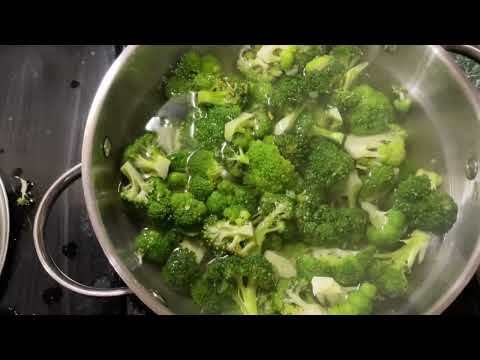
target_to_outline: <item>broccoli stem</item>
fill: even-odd
[[[257,301],[256,286],[250,282],[247,287],[243,283],[243,279],[237,279],[238,287],[238,294],[234,299],[241,311],[245,315],[258,315]]]

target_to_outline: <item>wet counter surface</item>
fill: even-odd
[[[0,46],[0,153],[0,171],[11,197],[11,218],[12,226],[9,251],[5,268],[0,279],[0,314],[42,314],[75,315],[126,314],[152,315],[135,296],[107,299],[97,299],[75,294],[58,286],[42,269],[35,253],[32,236],[32,225],[35,207],[25,210],[15,206],[14,201],[19,182],[15,176],[20,176],[34,183],[33,194],[37,202],[58,176],[79,162],[84,128],[89,108],[101,79],[121,50],[121,46],[105,45],[39,46]],[[55,261],[63,271],[77,281],[90,285],[102,287],[124,286],[110,266],[97,242],[89,222],[83,198],[82,185],[78,182],[63,194],[53,209],[46,231],[47,248]],[[475,278],[447,312],[453,314],[480,314],[480,287]],[[480,87],[480,66],[462,60],[462,65]]]

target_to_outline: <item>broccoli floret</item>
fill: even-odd
[[[430,181],[432,190],[436,190],[442,185],[443,181],[443,179],[441,175],[433,171],[429,171],[424,169],[420,169],[416,171],[416,176],[422,176],[424,175],[428,177]]]
[[[269,81],[249,81],[248,84],[249,88],[249,92],[252,104],[260,104],[266,106],[270,105],[271,98],[273,91],[272,83]]]
[[[196,100],[199,105],[204,105],[204,104],[220,106],[239,105],[243,105],[246,99],[246,96],[248,92],[248,84],[244,81],[233,76],[218,76],[212,83],[210,87],[204,87],[202,90],[198,91]]]
[[[404,296],[408,290],[408,276],[411,271],[415,261],[422,262],[431,237],[428,233],[416,230],[405,240],[401,240],[405,244],[401,248],[391,253],[377,254],[376,259],[372,264],[368,271],[370,280],[378,289],[380,294],[388,298],[396,298]]]
[[[30,190],[33,185],[33,183],[29,182],[30,181],[24,179],[19,176],[14,176],[19,180],[20,184],[19,195],[16,200],[16,204],[19,206],[26,207],[32,205],[34,202],[31,191]]]
[[[368,66],[370,64],[367,62],[363,62],[348,70],[345,74],[343,84],[343,90],[344,90],[348,91],[352,86],[360,77],[361,75]]]
[[[315,276],[332,277],[340,284],[344,286],[355,286],[365,279],[369,265],[373,259],[375,251],[375,247],[368,247],[359,251],[335,249],[314,249],[311,254],[305,254],[297,258],[296,265],[299,276],[309,281]]]
[[[358,175],[358,172],[355,170],[350,174],[346,180],[342,182],[335,185],[332,190],[337,203],[341,205],[345,205],[348,207],[353,208],[357,206],[357,201],[358,195],[363,185],[362,181]]]
[[[256,251],[257,247],[254,235],[254,228],[251,222],[245,222],[241,225],[225,220],[219,220],[216,216],[212,216],[207,219],[203,231],[203,236],[207,244],[214,249],[236,255],[241,256],[246,256]]]
[[[345,119],[350,128],[350,132],[354,135],[361,136],[377,135],[387,131],[389,125],[393,123],[394,119],[394,109],[389,99],[381,92],[376,90],[368,85],[361,85],[354,88],[351,94],[345,93],[340,96],[341,100],[337,100],[345,110],[349,104],[348,112],[346,110]]]
[[[367,176],[363,180],[363,185],[360,191],[359,197],[361,201],[365,201],[377,204],[379,203],[392,191],[396,184],[398,179],[398,170],[392,166],[388,165],[380,164],[369,169]]]
[[[320,304],[325,307],[334,306],[344,301],[349,293],[357,289],[354,287],[343,287],[331,277],[324,277],[316,276],[311,279],[312,290],[313,294]]]
[[[327,310],[316,302],[313,295],[308,281],[301,279],[283,279],[278,282],[277,288],[272,297],[272,304],[275,311],[283,315],[325,315]]]
[[[274,141],[279,150],[281,155],[295,165],[297,169],[303,169],[307,161],[308,157],[311,147],[311,142],[307,138],[302,136],[298,136],[294,134],[284,134],[279,136],[275,136]]]
[[[285,220],[289,220],[293,218],[294,214],[293,203],[291,199],[286,196],[270,194],[271,193],[266,193],[260,201],[260,211],[263,216],[261,221],[255,229],[255,240],[260,251],[267,235],[268,234],[275,232],[281,233],[286,230],[287,225],[286,225]]]
[[[273,269],[269,262],[261,256],[251,256],[244,258],[232,256],[217,258],[209,264],[206,271],[198,281],[194,285],[192,289],[192,297],[194,301],[204,312],[211,313],[217,313],[224,309],[228,302],[233,302],[238,308],[243,315],[257,315],[258,311],[257,298],[263,291],[267,292],[273,290],[275,286],[275,279]]]
[[[338,131],[340,125],[341,128],[342,117],[333,108],[328,110],[314,113],[313,110],[302,112],[297,121],[296,133],[298,138],[306,138],[319,137],[328,139],[342,146],[345,136],[342,132]]]
[[[237,64],[239,71],[248,78],[254,80],[263,80],[270,81],[282,75],[283,72],[289,70],[294,64],[296,49],[296,45],[258,45],[260,46],[249,47],[242,50],[239,57]]]
[[[184,193],[176,193],[171,196],[172,216],[174,221],[176,225],[181,226],[189,226],[196,225],[201,223],[205,217],[207,213],[207,208],[203,202],[196,200],[192,194],[188,192]]]
[[[156,224],[161,223],[171,215],[170,192],[164,182],[158,177],[152,177],[146,181],[130,162],[126,162],[121,168],[121,171],[130,182],[121,188],[120,196],[123,201],[137,211],[146,211],[146,213]]]
[[[213,152],[208,150],[198,150],[190,157],[187,166],[189,174],[193,176],[199,176],[207,179],[213,182],[217,180],[221,177],[223,171],[223,167],[218,163],[214,156]]]
[[[196,175],[191,177],[188,186],[188,191],[191,192],[196,199],[202,201],[206,201],[210,195],[215,189],[215,183],[211,180],[202,176]]]
[[[186,146],[193,147],[200,146],[206,149],[214,150],[221,146],[224,141],[224,132],[225,124],[239,116],[241,112],[241,107],[234,105],[232,106],[212,106],[205,109],[197,109],[191,112],[188,118],[183,124],[181,132],[182,143]]]
[[[367,164],[374,165],[380,163],[393,166],[399,166],[405,159],[406,155],[405,140],[407,135],[405,130],[404,130],[398,126],[391,125],[389,131],[382,134],[367,136],[348,135],[345,141],[345,148],[350,155],[356,160],[362,161]]]
[[[170,172],[167,178],[167,182],[169,189],[174,190],[182,190],[186,188],[188,182],[188,178],[187,174],[180,172]]]
[[[252,186],[263,192],[279,193],[287,189],[292,183],[294,168],[291,162],[282,157],[276,145],[260,141],[253,141],[246,154],[249,160],[249,165],[244,177],[244,184]]]
[[[287,107],[295,107],[299,105],[304,101],[308,94],[307,84],[304,75],[298,74],[299,75],[282,77],[274,82],[271,96],[270,101],[272,106],[277,109],[283,109]]]
[[[131,145],[129,145],[124,152],[123,161],[126,162],[130,162],[143,173],[160,177],[164,180],[167,177],[170,165],[170,161],[159,147],[157,143],[157,135],[153,133],[148,133],[136,139]]]
[[[245,112],[235,119],[229,122],[225,126],[225,133],[224,131],[225,138],[228,142],[232,142],[233,138],[236,133],[251,133],[254,138],[262,138],[271,133],[272,129],[272,123],[266,112],[262,109],[258,109],[253,112]]]
[[[393,102],[393,105],[396,110],[401,113],[407,113],[411,110],[412,104],[412,100],[409,95],[407,90],[405,88],[401,87],[394,86],[392,89],[394,94],[396,97]]]
[[[361,59],[364,55],[363,51],[359,46],[353,45],[337,45],[330,51],[330,55],[335,57],[335,59],[343,64],[347,68],[351,68],[357,64]]]
[[[238,205],[234,205],[227,208],[223,211],[223,216],[231,222],[235,223],[237,225],[243,225],[249,221],[251,217],[251,215],[249,211]]]
[[[258,195],[255,189],[249,188],[239,185],[227,180],[224,180],[217,186],[217,190],[212,193],[208,199],[206,204],[211,214],[222,215],[226,208],[237,205],[247,210],[252,214],[256,213],[258,201]]]
[[[303,218],[298,219],[299,228],[305,236],[305,242],[315,246],[332,246],[341,247],[350,246],[356,244],[363,239],[366,230],[367,218],[366,214],[362,209],[356,208],[335,208],[325,205],[321,205],[314,211],[310,211],[303,215]]]
[[[291,130],[295,125],[298,118],[302,112],[304,107],[301,107],[297,109],[289,109],[286,111],[286,115],[282,117],[282,119],[277,122],[274,129],[274,134],[275,136],[279,136],[284,134]]]
[[[334,57],[329,55],[324,55],[315,58],[305,66],[305,89],[310,97],[316,98],[321,95],[331,94],[334,89],[338,88],[344,77],[346,67]]]
[[[192,51],[186,53],[180,58],[166,82],[165,87],[165,93],[168,98],[190,92],[200,91],[199,90],[212,88],[220,76],[221,72],[221,65],[217,58],[211,55],[200,56],[198,53]]]
[[[314,58],[318,56],[325,55],[328,51],[328,45],[297,45],[297,49],[295,59],[295,63],[294,67],[296,67],[298,72],[302,72],[307,63],[308,63]]]
[[[163,278],[170,287],[177,290],[185,290],[189,289],[198,277],[200,273],[200,267],[197,261],[196,254],[188,248],[182,247],[172,252],[167,261],[162,271]]]
[[[178,243],[178,235],[174,232],[170,231],[162,232],[152,229],[144,229],[135,239],[135,252],[141,264],[144,261],[154,263],[158,265],[164,265],[170,255],[177,245]]]
[[[353,291],[346,295],[346,297],[344,301],[328,309],[328,315],[342,316],[347,315],[371,315],[373,311],[374,301],[377,293],[377,289],[375,285],[368,283],[362,283],[357,291]]]
[[[190,154],[190,153],[186,151],[180,150],[169,155],[168,158],[171,162],[170,167],[170,171],[173,172],[185,172],[186,170],[188,158]]]
[[[370,224],[367,228],[367,238],[369,243],[381,249],[390,249],[396,245],[404,234],[407,229],[407,221],[405,215],[400,211],[396,209],[391,209],[388,211],[381,211],[373,204],[366,202],[362,202],[361,206],[369,215]]]
[[[439,234],[443,234],[449,231],[457,219],[458,207],[449,194],[432,189],[432,183],[429,177],[425,175],[419,176],[411,176],[401,183],[394,194],[394,207],[402,212],[407,218],[410,227]]]
[[[335,144],[325,139],[319,139],[315,147],[312,151],[309,157],[305,172],[305,180],[310,183],[326,189],[330,189],[334,185],[347,179],[347,178],[354,169],[354,161],[346,152]]]

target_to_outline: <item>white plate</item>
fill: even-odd
[[[1,178],[0,179],[0,276],[4,265],[7,252],[9,236],[9,217],[8,200],[7,193]]]

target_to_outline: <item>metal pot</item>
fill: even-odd
[[[148,120],[154,114],[162,100],[158,87],[164,75],[181,53],[193,48],[202,52],[212,52],[228,59],[237,55],[239,46],[213,46],[129,46],[116,61],[106,75],[99,88],[90,111],[83,141],[82,162],[59,178],[47,192],[39,205],[34,224],[34,238],[36,251],[43,267],[59,284],[77,293],[93,296],[119,296],[133,292],[157,314],[192,314],[196,311],[189,301],[169,291],[160,280],[157,269],[148,265],[138,266],[133,251],[133,239],[137,230],[123,212],[117,190],[120,179],[120,157],[124,146],[140,133]],[[416,155],[415,160],[422,166],[432,168],[445,174],[445,188],[459,204],[459,218],[453,229],[442,239],[437,239],[431,247],[423,264],[415,271],[412,281],[414,291],[405,301],[390,305],[383,313],[394,314],[439,314],[448,307],[471,279],[480,263],[480,222],[477,217],[480,212],[479,184],[477,174],[480,152],[480,96],[445,50],[462,53],[480,62],[480,50],[474,46],[462,45],[448,45],[443,48],[439,46],[399,46],[398,51],[392,54],[383,51],[381,46],[365,46],[371,62],[372,81],[381,88],[393,83],[405,86],[417,102],[408,125],[411,132],[411,153]],[[43,231],[50,209],[60,193],[81,175],[89,216],[99,242],[109,261],[129,288],[98,289],[83,285],[71,279],[58,268],[47,253]]]

